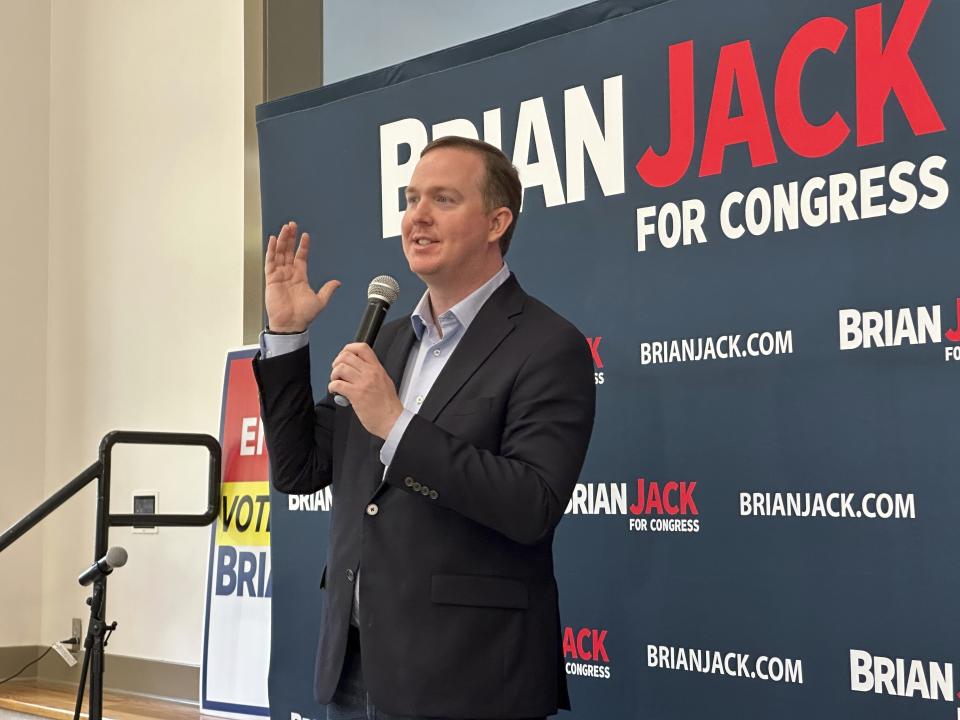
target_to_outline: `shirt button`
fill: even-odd
[[[417,396],[415,401],[417,405],[418,405],[422,404],[423,400],[424,399],[422,395],[418,396]]]
[[[370,503],[366,509],[366,513],[371,516],[375,516],[379,511],[378,505],[374,503]]]
[[[346,572],[346,576],[348,580],[348,581],[353,582],[355,577],[354,572],[352,569],[347,569]]]
[[[440,357],[442,353],[441,352],[439,349],[433,351],[433,355],[436,357]]]

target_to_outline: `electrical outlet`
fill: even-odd
[[[80,618],[72,618],[72,624],[71,637],[75,638],[78,645],[82,643],[83,635],[83,628],[82,623]]]

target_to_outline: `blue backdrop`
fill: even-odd
[[[674,1],[596,4],[445,52],[258,108],[264,235],[293,218],[314,237],[309,274],[316,285],[336,276],[344,285],[311,331],[315,393],[323,393],[330,359],[353,334],[368,280],[383,272],[398,278],[402,296],[390,317],[412,309],[424,287],[407,269],[394,228],[404,181],[423,142],[443,132],[469,132],[460,118],[515,159],[526,187],[519,227],[507,260],[525,289],[574,322],[594,349],[599,411],[586,467],[555,544],[574,718],[959,718],[958,510],[952,447],[960,426],[952,406],[958,390],[958,209],[955,186],[959,4],[953,0]],[[270,688],[273,717],[324,717],[310,696],[330,505],[323,495],[273,499],[273,645]],[[680,160],[658,171],[648,151]],[[686,173],[683,140],[692,127],[692,149]]]

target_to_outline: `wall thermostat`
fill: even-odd
[[[150,515],[158,513],[158,499],[159,493],[155,490],[141,490],[133,492],[133,514],[141,514]],[[146,534],[154,534],[158,533],[158,527],[146,525],[135,525],[131,528],[133,533]]]

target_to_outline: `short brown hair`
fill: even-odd
[[[437,148],[457,148],[471,150],[479,153],[484,161],[485,171],[485,180],[481,188],[487,213],[499,207],[506,207],[512,212],[513,220],[498,241],[502,256],[506,255],[519,217],[522,195],[522,187],[517,170],[504,153],[496,147],[486,142],[459,136],[444,136],[429,143],[421,152],[420,157]]]

